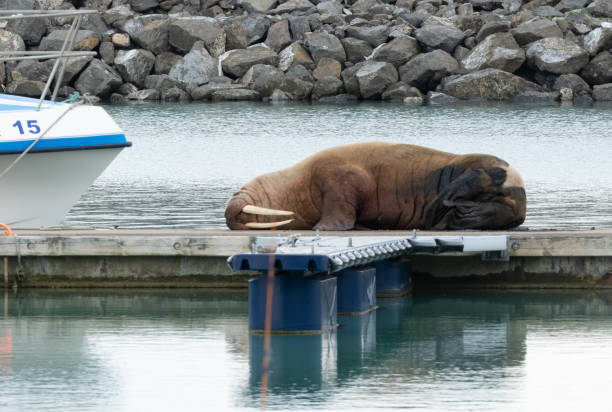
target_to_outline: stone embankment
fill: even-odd
[[[527,102],[572,101],[576,104],[589,104],[595,100],[612,100],[612,0],[324,0],[71,0],[4,0],[15,3],[11,8],[41,9],[97,9],[100,14],[87,16],[76,38],[75,50],[95,50],[99,56],[71,58],[63,81],[62,94],[67,97],[75,91],[115,102],[155,100],[170,101],[208,100],[217,101],[252,100],[277,101],[306,100],[330,102],[361,100],[392,100],[412,104],[453,102],[459,99]],[[69,28],[66,17],[11,21],[0,32],[0,50],[59,50]],[[7,93],[39,96],[54,62],[29,60],[18,63],[10,62],[0,64],[0,79]]]

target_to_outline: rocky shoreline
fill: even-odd
[[[9,9],[96,9],[101,13],[86,16],[76,39],[75,50],[94,50],[99,57],[72,57],[63,80],[61,95],[70,97],[75,91],[115,103],[129,101],[234,101],[243,100],[345,102],[359,100],[401,101],[407,104],[444,104],[461,100],[476,101],[553,102],[558,100],[580,104],[612,100],[612,1],[606,0],[324,0],[77,0],[4,0]],[[69,21],[65,18],[42,18],[8,22],[0,32],[0,50],[59,50],[67,34]],[[30,60],[0,64],[0,79],[6,93],[39,97],[50,74],[53,61]]]

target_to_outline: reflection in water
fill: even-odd
[[[609,131],[612,127],[609,104],[588,108],[508,105],[502,104],[407,107],[401,104],[367,103],[349,105],[220,103],[214,104],[110,106],[108,110],[135,145],[123,151],[69,214],[66,223],[76,225],[164,228],[225,228],[223,213],[226,200],[243,184],[260,174],[285,168],[322,149],[343,144],[376,140],[416,144],[457,153],[487,153],[499,156],[512,164],[522,174],[527,188],[528,206],[526,225],[532,228],[612,228],[612,168],[609,161],[612,156]]]
[[[270,409],[327,409],[412,407],[433,410],[523,410],[539,404],[544,410],[556,407],[590,409],[604,403],[612,378],[604,366],[612,363],[612,293],[577,292],[464,292],[451,294],[434,294],[379,301],[381,309],[363,316],[339,318],[340,328],[324,335],[272,336],[267,405]],[[248,334],[246,292],[177,291],[61,292],[31,291],[8,295],[8,317],[0,319],[0,411],[34,410],[44,405],[44,410],[215,410],[227,408],[259,408],[263,336]],[[564,393],[571,384],[571,396]]]

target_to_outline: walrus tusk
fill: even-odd
[[[250,222],[245,224],[247,228],[256,229],[264,229],[275,228],[279,226],[285,225],[293,221],[295,219],[291,219],[287,220],[278,222],[263,223],[257,222]]]
[[[281,210],[271,209],[250,205],[247,205],[243,207],[242,212],[245,213],[259,215],[282,216],[289,216],[294,214],[294,212]]]

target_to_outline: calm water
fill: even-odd
[[[367,316],[340,318],[341,327],[325,336],[276,336],[272,338],[267,408],[292,410],[369,408],[374,409],[408,408],[434,410],[609,410],[609,389],[612,384],[612,293],[579,292],[463,292],[459,294],[435,294],[380,301],[381,309]],[[31,291],[0,297],[0,411],[204,411],[259,408],[261,399],[262,337],[248,334],[246,294],[241,292],[74,292]]]
[[[527,226],[531,228],[611,228],[612,222],[612,105],[583,108],[529,105],[474,105],[439,107],[409,107],[399,104],[368,103],[351,105],[334,105],[229,103],[223,104],[156,105],[107,106],[108,110],[124,130],[134,145],[119,156],[69,214],[67,224],[78,225],[161,228],[225,228],[223,212],[226,199],[245,182],[261,174],[287,167],[322,149],[348,143],[378,140],[417,144],[457,153],[481,152],[497,155],[514,165],[524,177],[528,198]]]

